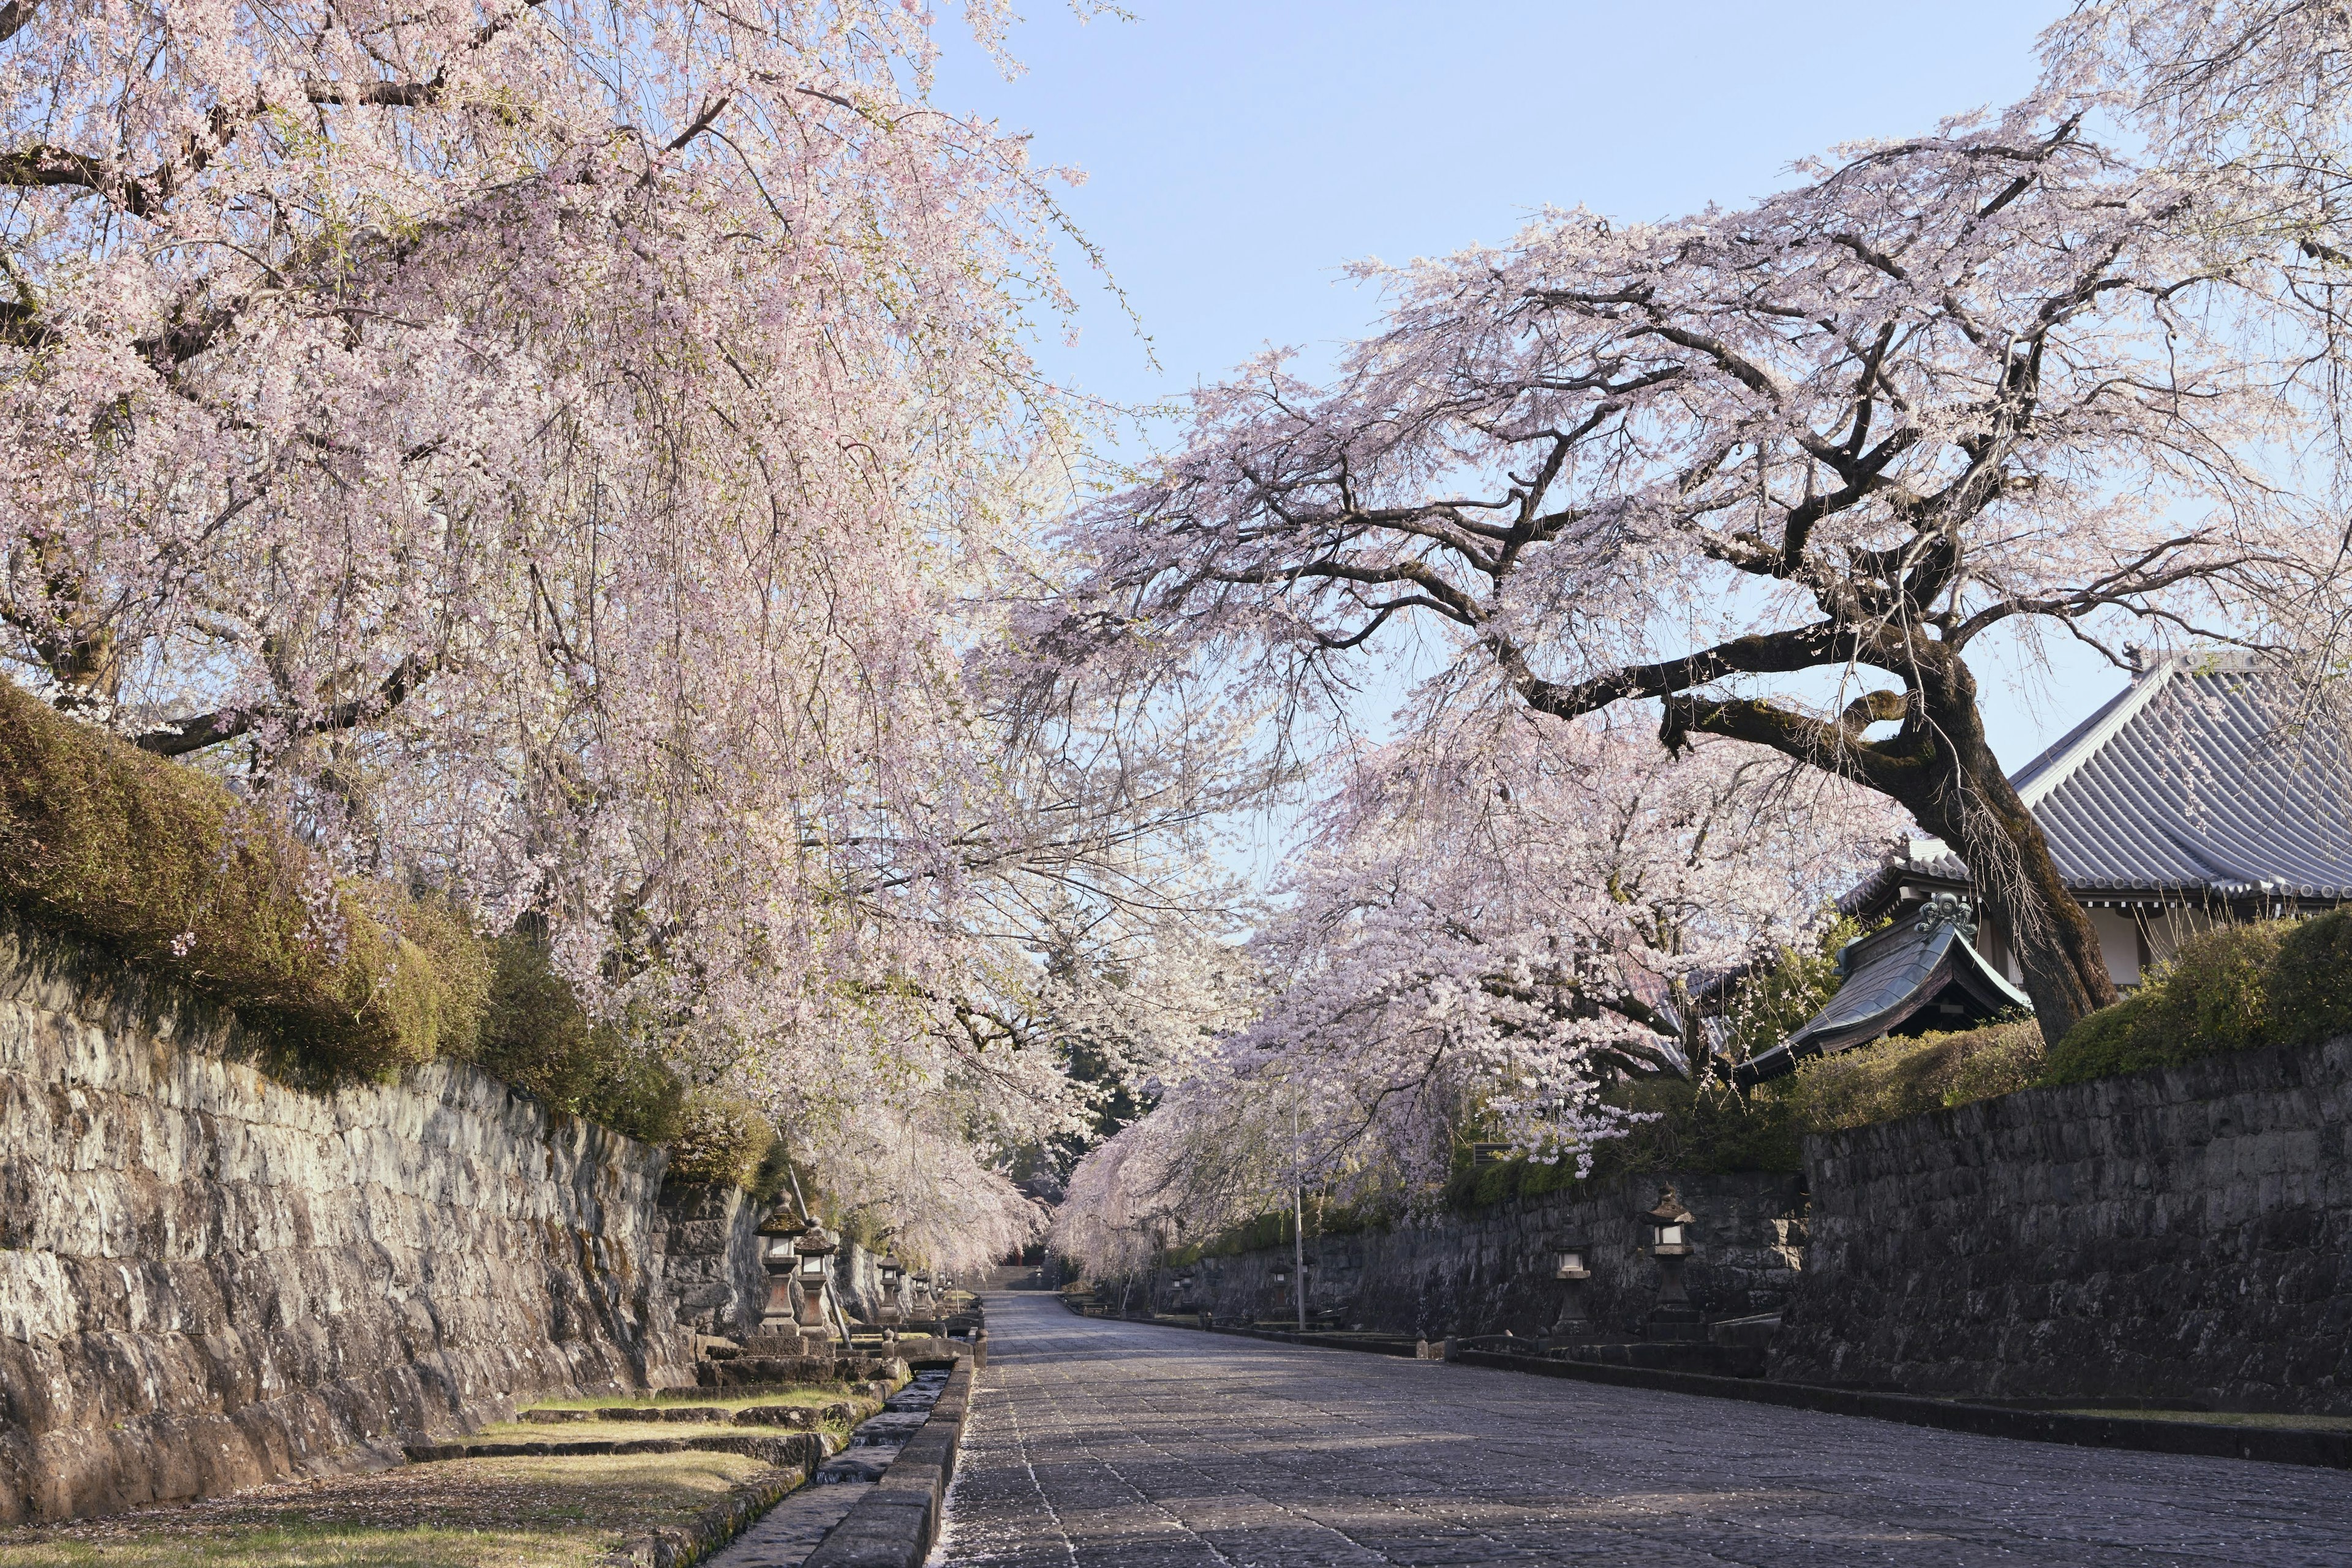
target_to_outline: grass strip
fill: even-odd
[[[102,1520],[0,1533],[0,1568],[580,1568],[627,1542],[664,1529],[688,1529],[740,1486],[777,1473],[755,1460],[731,1454],[692,1452],[590,1458],[470,1459],[406,1467],[372,1475],[283,1483],[182,1507],[143,1510]]]

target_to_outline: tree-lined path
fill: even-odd
[[[1003,1292],[989,1298],[991,1352],[950,1508],[945,1563],[1049,1568],[1518,1563],[1779,1564],[2341,1564],[2352,1538],[2352,1476],[2302,1468],[2011,1442],[1879,1422],[1070,1317],[1050,1296]]]

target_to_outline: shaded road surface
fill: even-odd
[[[2352,1474],[2312,1468],[2021,1443],[1841,1416],[1072,1317],[1049,1295],[1000,1292],[987,1298],[991,1347],[936,1561],[968,1568],[1306,1568],[1328,1564],[1638,1563],[1661,1568],[1850,1564],[2352,1564]]]

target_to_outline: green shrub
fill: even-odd
[[[2061,1086],[2114,1074],[2176,1066],[2205,1055],[2253,1048],[2272,1043],[2274,1035],[2271,989],[2284,946],[2297,922],[2268,921],[2205,931],[2184,943],[2174,960],[2152,970],[2136,994],[2078,1022],[2051,1053],[2043,1082]]]
[[[471,937],[438,912],[386,889],[362,892],[335,881],[319,858],[203,772],[168,763],[57,713],[11,682],[0,679],[0,902],[34,924],[80,937],[226,1006],[269,1034],[280,1054],[275,1068],[299,1075],[383,1077],[464,1038],[480,1006],[461,951]],[[436,954],[452,959],[446,975]]]
[[[34,925],[75,936],[227,1007],[254,1027],[271,1070],[299,1081],[390,1078],[404,1067],[443,1057],[473,1059],[562,1109],[650,1142],[666,1142],[679,1130],[685,1086],[616,1026],[591,1023],[566,983],[549,967],[544,937],[520,931],[485,944],[463,911],[440,896],[333,880],[321,859],[205,772],[163,760],[56,712],[12,683],[0,679],[0,904]]]
[[[687,1087],[614,1020],[592,1020],[566,980],[554,969],[543,924],[528,920],[489,944],[488,997],[473,1059],[512,1084],[537,1096],[552,1107],[652,1142],[667,1142],[682,1130]]]
[[[708,1089],[693,1090],[683,1099],[678,1130],[670,1145],[669,1178],[679,1182],[752,1187],[772,1149],[780,1142],[772,1122],[748,1100]]]
[[[2273,966],[2269,988],[2273,1026],[2280,1045],[2315,1046],[2352,1032],[2352,910],[2340,910],[2296,923],[2283,941]]]
[[[2149,1021],[2160,997],[2152,980],[2115,1005],[2079,1019],[2050,1054],[2042,1082],[2054,1087],[2139,1069],[2150,1065],[2146,1041],[2154,1032]]]
[[[1794,1075],[1762,1087],[1758,1092],[1782,1100],[1801,1133],[1820,1133],[1886,1121],[1968,1103],[2032,1086],[2040,1077],[2044,1055],[2038,1026],[2030,1020],[1996,1023],[1973,1030],[1892,1037],[1803,1062]]]

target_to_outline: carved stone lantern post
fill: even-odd
[[[918,1269],[909,1276],[909,1312],[914,1319],[925,1321],[935,1320],[939,1315],[939,1304],[932,1289],[932,1278],[929,1269]]]
[[[835,1307],[830,1282],[830,1257],[838,1247],[838,1239],[820,1224],[812,1223],[794,1243],[800,1294],[798,1304],[798,1324],[803,1335],[814,1335],[829,1342],[837,1336],[833,1319]]]
[[[886,1254],[878,1264],[879,1297],[877,1307],[877,1321],[884,1326],[895,1327],[904,1322],[908,1316],[903,1292],[905,1286],[905,1270],[894,1254]]]
[[[1552,1345],[1576,1344],[1590,1333],[1591,1324],[1583,1297],[1593,1272],[1590,1266],[1591,1251],[1589,1242],[1569,1236],[1555,1236],[1550,1242],[1555,1279],[1562,1282],[1561,1307],[1547,1338]]]
[[[1693,1250],[1690,1237],[1694,1219],[1671,1185],[1662,1188],[1657,1206],[1637,1216],[1649,1227],[1649,1250],[1660,1265],[1663,1277],[1659,1299],[1647,1319],[1647,1335],[1653,1340],[1701,1341],[1706,1338],[1704,1313],[1687,1297],[1682,1271]]]
[[[761,1239],[761,1266],[767,1279],[767,1291],[758,1328],[761,1333],[797,1334],[799,1319],[795,1310],[793,1279],[796,1267],[795,1240],[806,1228],[806,1223],[794,1215],[780,1202],[754,1231]]]

